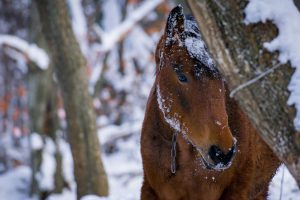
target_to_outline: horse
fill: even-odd
[[[141,190],[141,200],[219,200],[245,200],[252,199],[259,200],[266,199],[268,194],[268,186],[280,163],[278,159],[264,141],[260,138],[252,125],[235,100],[229,97],[229,91],[226,83],[209,53],[194,19],[190,16],[185,16],[180,5],[172,9],[168,17],[165,30],[158,43],[155,54],[156,66],[156,77],[148,99],[141,135],[141,151],[143,166],[143,174],[144,178]]]

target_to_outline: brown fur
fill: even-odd
[[[269,183],[279,165],[279,161],[270,149],[260,138],[246,116],[239,107],[235,100],[229,98],[228,91],[224,82],[220,76],[210,77],[209,73],[197,79],[193,76],[192,68],[195,64],[195,60],[191,59],[186,49],[178,44],[165,48],[166,34],[164,34],[157,47],[156,55],[157,65],[163,65],[157,71],[156,79],[148,100],[141,138],[141,149],[144,171],[144,180],[141,193],[141,200],[183,200],[187,199],[194,200],[241,200],[254,199],[259,200],[266,199]],[[191,141],[187,141],[180,132],[177,138],[176,174],[170,171],[172,138],[174,130],[166,121],[157,101],[157,89],[158,85],[164,97],[172,97],[172,108],[169,114],[180,113],[179,122],[187,126],[189,130],[187,136]],[[201,161],[201,157],[195,145],[202,148],[203,152],[207,152],[211,145],[217,145],[222,151],[227,152],[233,145],[233,137],[237,138],[237,151],[229,168],[222,170],[207,169]],[[173,63],[184,64],[183,72],[188,79],[188,83],[181,83],[178,78],[172,66]],[[159,57],[161,51],[165,54],[163,64]],[[222,128],[215,124],[216,120],[222,123]]]

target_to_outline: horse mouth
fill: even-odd
[[[230,150],[227,155],[224,155],[228,158],[222,160],[218,160],[216,163],[216,159],[211,157],[209,154],[209,153],[204,152],[203,149],[199,148],[197,148],[197,152],[198,151],[200,155],[200,159],[206,169],[211,170],[215,170],[217,171],[224,170],[228,169],[231,165],[236,153],[236,140],[234,137],[234,143],[233,147],[230,148]]]
[[[224,165],[223,163],[213,164],[209,162],[205,159],[203,158],[205,157],[201,156],[201,160],[206,169],[211,170],[217,170],[215,171],[225,170],[229,168],[231,166],[232,162],[231,160],[228,164]]]

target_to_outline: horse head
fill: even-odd
[[[217,69],[202,39],[196,23],[191,17],[184,17],[182,6],[177,6],[171,12],[168,18],[165,31],[159,42],[156,51],[156,61],[157,65],[156,74],[156,88],[158,105],[165,121],[171,126],[175,133],[182,134],[185,139],[196,148],[202,161],[207,169],[225,169],[229,167],[236,151],[236,140],[233,136],[229,127],[226,109],[226,99],[224,81],[220,73]]]

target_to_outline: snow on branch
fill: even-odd
[[[245,19],[246,24],[251,23],[256,23],[261,21],[266,23],[266,20],[270,20],[278,27],[279,33],[277,37],[270,42],[263,43],[265,48],[272,52],[278,50],[280,54],[279,57],[279,62],[284,63],[290,61],[292,67],[296,69],[290,81],[288,88],[291,93],[288,102],[289,105],[295,105],[297,112],[296,117],[294,121],[295,127],[300,132],[300,25],[300,14],[297,8],[292,0],[287,0],[283,2],[282,0],[250,0],[249,3],[245,9],[246,18]]]
[[[49,62],[49,58],[45,51],[37,46],[36,44],[30,44],[26,41],[18,37],[10,35],[0,34],[0,46],[7,46],[16,50],[23,53],[25,57],[33,62],[39,67],[44,70],[47,69]]]
[[[162,0],[149,0],[144,3],[130,14],[128,16],[121,24],[112,30],[108,32],[104,32],[101,28],[101,27],[96,24],[94,25],[94,29],[96,33],[100,38],[102,43],[98,46],[98,50],[102,52],[106,52],[110,50],[127,35],[130,31],[135,25],[152,11],[160,4],[164,1]]]
[[[119,126],[114,125],[110,125],[106,127],[100,128],[98,131],[98,136],[100,139],[102,145],[105,144],[107,144],[120,138],[131,135],[133,133],[140,132],[142,127],[141,126],[142,122],[138,120],[138,121],[133,122],[125,123]]]
[[[88,32],[87,24],[83,9],[81,4],[81,0],[68,0],[68,4],[70,8],[70,10],[72,17],[72,27],[78,42],[79,42],[80,47],[82,52],[86,55],[87,55],[88,51],[88,42],[87,38]]]

